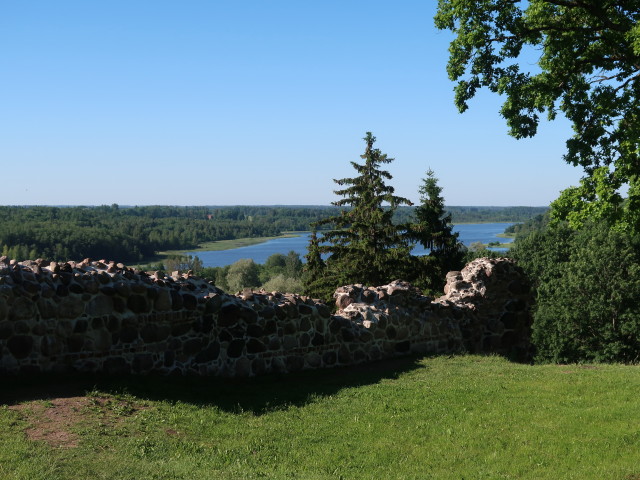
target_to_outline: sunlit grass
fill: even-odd
[[[636,367],[615,365],[579,366],[532,366],[512,363],[497,357],[464,356],[401,360],[354,369],[331,370],[239,381],[193,378],[186,379],[146,378],[100,381],[90,393],[90,398],[105,398],[102,412],[90,407],[74,428],[80,439],[75,448],[50,448],[46,443],[27,441],[24,433],[31,419],[5,407],[0,407],[0,478],[198,479],[203,478],[342,479],[381,478],[404,479],[631,479],[640,473],[640,370]]]

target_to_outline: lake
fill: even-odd
[[[187,252],[187,255],[196,255],[202,260],[204,267],[220,267],[229,265],[243,258],[252,258],[256,263],[263,264],[269,256],[275,253],[280,253],[285,255],[292,250],[299,254],[302,258],[306,254],[309,241],[310,233],[304,233],[297,237],[275,239],[259,244],[227,250],[215,251]],[[454,231],[458,232],[460,241],[467,246],[474,242],[487,243],[497,241],[508,243],[511,239],[501,239],[495,235],[505,232],[503,231],[513,223],[485,223],[481,224],[462,224],[454,226]],[[421,255],[427,253],[422,247],[416,247],[412,253],[416,255]],[[506,251],[506,248],[496,248],[495,251]]]

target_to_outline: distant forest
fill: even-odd
[[[313,222],[338,214],[338,207],[308,206],[209,206],[187,207],[164,206],[124,207],[113,206],[84,207],[0,206],[0,245],[3,254],[18,260],[41,258],[60,260],[91,258],[115,259],[125,262],[137,262],[155,255],[158,251],[192,249],[205,242],[251,237],[276,236],[288,231],[307,231]],[[447,207],[455,223],[510,222],[523,222],[546,211],[547,207]],[[402,224],[411,219],[413,207],[403,207],[396,212],[395,221]]]
[[[451,214],[453,224],[470,223],[519,223],[524,222],[538,215],[543,214],[549,210],[549,207],[508,206],[509,207],[491,206],[447,206],[445,209],[447,213]],[[413,207],[400,207],[399,212],[409,218],[413,211]]]

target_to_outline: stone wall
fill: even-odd
[[[338,311],[332,315],[329,307],[301,295],[248,291],[235,295],[226,294],[208,282],[188,274],[170,276],[141,272],[113,262],[48,263],[40,260],[17,263],[0,256],[0,373],[45,372],[67,372],[146,373],[245,376],[356,364],[409,353],[434,354],[461,352],[494,352],[525,360],[529,354],[530,312],[531,299],[528,283],[520,269],[507,259],[477,259],[460,272],[449,272],[444,296],[434,300],[424,296],[408,284],[398,281],[377,288],[354,285],[339,288],[335,295]]]

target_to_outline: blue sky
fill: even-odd
[[[96,2],[36,0],[0,3],[0,153],[3,181],[0,204],[89,205],[111,204],[136,205],[327,204],[336,199],[333,179],[354,176],[349,161],[357,161],[364,148],[363,135],[369,130],[378,138],[377,147],[397,160],[388,166],[396,193],[417,202],[419,182],[428,168],[435,170],[448,205],[548,205],[564,188],[577,183],[582,173],[561,159],[571,129],[564,119],[543,125],[536,138],[517,141],[507,136],[507,127],[499,114],[500,98],[484,93],[472,101],[470,110],[460,115],[453,104],[453,86],[445,72],[450,34],[433,28],[436,1],[283,1],[149,0]]]

